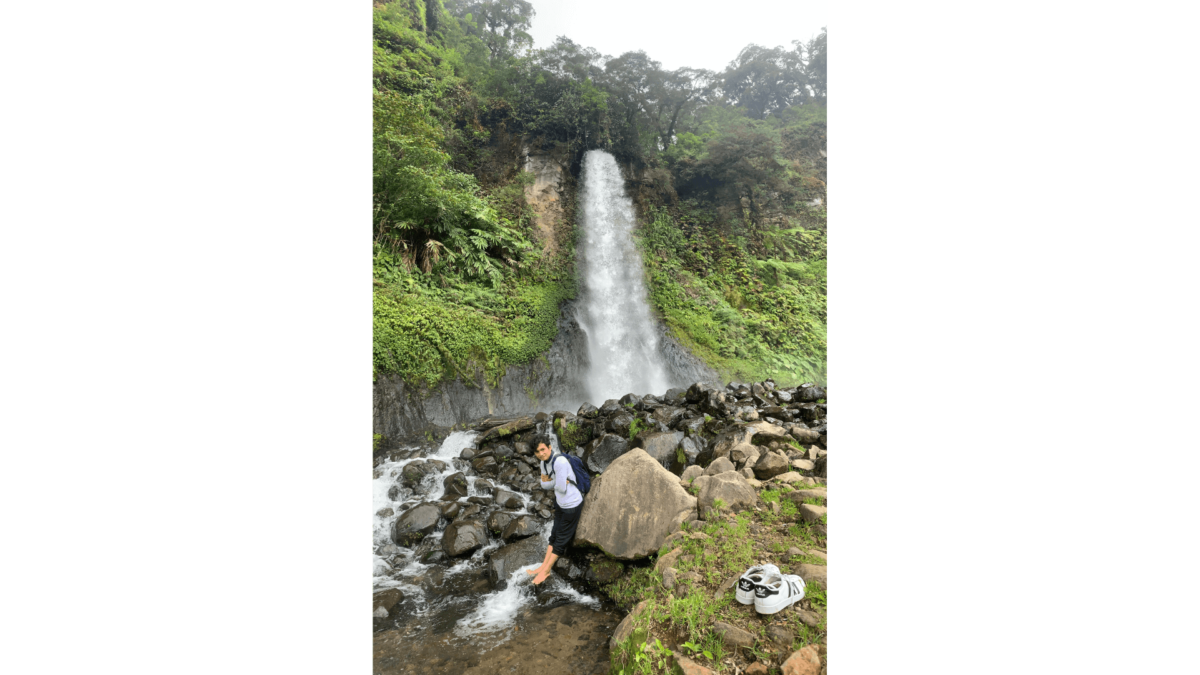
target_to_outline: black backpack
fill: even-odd
[[[581,459],[572,454],[566,453],[559,453],[558,456],[562,456],[567,459],[574,473],[576,480],[567,479],[568,483],[575,485],[581,494],[585,495],[590,491],[591,477]],[[551,472],[553,472],[554,464],[556,457],[552,456],[549,462]]]

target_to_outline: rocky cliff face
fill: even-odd
[[[421,433],[432,426],[446,427],[490,415],[504,415],[577,408],[584,399],[582,377],[586,369],[586,340],[574,318],[574,302],[564,304],[559,320],[559,333],[550,349],[542,358],[525,365],[509,367],[497,386],[490,387],[480,372],[471,382],[458,378],[430,387],[408,385],[398,377],[380,377],[374,387],[374,432],[390,438],[400,438]]]

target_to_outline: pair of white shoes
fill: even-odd
[[[735,595],[739,603],[747,605],[752,604],[760,614],[774,614],[805,598],[805,583],[799,575],[782,574],[775,565],[768,563],[750,568],[739,579]]]

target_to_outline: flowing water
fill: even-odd
[[[585,383],[591,401],[595,406],[628,393],[661,394],[672,385],[671,378],[661,359],[656,324],[647,304],[641,259],[630,235],[636,222],[632,200],[625,193],[623,177],[613,155],[601,150],[591,150],[584,156],[579,218],[581,231],[579,250],[582,306],[576,318],[587,335],[589,365]]]
[[[443,480],[468,466],[459,456],[463,448],[475,448],[476,432],[453,432],[439,447],[407,447],[393,453],[405,458],[385,461],[376,468],[373,489],[374,591],[398,589],[404,596],[386,618],[375,618],[375,672],[392,674],[523,673],[607,673],[607,639],[620,617],[596,597],[579,591],[553,573],[541,587],[533,587],[525,570],[537,567],[536,563],[513,571],[505,588],[494,591],[486,579],[487,555],[505,543],[489,534],[489,544],[462,558],[441,563],[424,564],[420,559],[429,552],[439,550],[444,524],[413,547],[399,546],[391,540],[391,527],[402,512],[422,502],[456,501],[468,506],[470,497],[491,497],[491,489],[476,489],[480,478],[468,475],[468,495],[446,500]],[[402,471],[409,464],[433,460],[444,464],[411,487],[402,483]],[[512,486],[490,478],[491,483],[517,493],[524,501],[519,508],[507,510],[517,515],[535,513],[540,505]],[[546,541],[552,521],[544,521],[534,538]]]

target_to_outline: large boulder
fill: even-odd
[[[483,546],[487,543],[487,533],[484,524],[477,520],[453,521],[444,531],[442,541],[442,549],[448,556],[455,557],[465,554]]]
[[[706,398],[709,393],[717,391],[716,387],[704,382],[696,382],[686,391],[685,396],[688,403],[697,403]]]
[[[457,472],[447,477],[443,480],[444,494],[443,499],[455,499],[468,495],[468,482],[463,472]]]
[[[729,455],[733,448],[745,444],[749,444],[754,434],[753,428],[749,427],[735,427],[735,428],[727,430],[718,435],[714,441],[712,447],[712,459]]]
[[[436,528],[438,521],[441,516],[441,509],[437,504],[425,502],[418,505],[404,512],[393,524],[391,535],[392,541],[399,545],[408,546],[422,539]]]
[[[548,544],[546,539],[542,537],[529,537],[508,544],[491,553],[487,573],[489,582],[493,588],[502,589],[506,587],[510,576],[515,570],[530,565],[540,564],[544,559]]]
[[[793,425],[789,433],[802,445],[810,445],[817,442],[820,438],[820,433],[799,425]]]
[[[713,517],[712,508],[715,500],[720,499],[724,502],[723,510],[736,512],[752,508],[758,498],[754,489],[738,472],[728,471],[720,474],[701,476],[694,480],[692,486],[698,490],[697,505],[701,517],[707,520]]]
[[[683,418],[687,409],[683,408],[670,406],[663,406],[653,410],[652,417],[656,420],[670,427],[672,427]]]
[[[728,457],[739,468],[747,466],[753,467],[758,460],[762,452],[758,447],[747,443],[744,443],[734,447],[729,453]]]
[[[633,449],[612,461],[605,472],[593,480],[591,489],[585,499],[576,534],[577,544],[596,546],[613,558],[631,560],[646,557],[658,551],[664,539],[683,522],[695,518],[697,500],[681,487],[679,478],[664,468],[643,450]]]
[[[821,387],[809,384],[805,384],[797,389],[797,400],[804,402],[814,402],[820,399],[826,398],[826,390]]]
[[[507,511],[498,510],[491,513],[488,517],[486,522],[489,530],[496,535],[500,535],[515,518],[517,514]]]
[[[626,412],[618,411],[607,418],[604,429],[611,433],[619,436],[628,437],[630,428],[635,418],[633,414]]]
[[[688,437],[685,435],[680,442],[680,447],[683,451],[687,466],[695,465],[699,456],[703,449],[704,445],[704,439]]]
[[[599,473],[605,471],[613,461],[624,454],[630,448],[627,440],[614,434],[606,434],[596,441],[586,460],[587,467],[591,473]]]
[[[514,492],[501,488],[498,486],[494,488],[493,498],[495,505],[505,509],[518,509],[525,503],[520,495]]]
[[[753,434],[750,442],[759,445],[764,445],[773,441],[782,441],[787,439],[788,433],[783,427],[766,422],[758,422],[754,424],[748,425],[747,429],[753,429]]]
[[[487,431],[477,439],[477,444],[482,445],[491,441],[510,438],[516,434],[534,428],[535,424],[534,419],[530,417],[522,417],[512,421],[493,428]]]
[[[617,399],[608,399],[600,406],[599,411],[600,416],[606,417],[617,411],[626,410],[619,402]]]
[[[736,470],[736,468],[731,460],[727,457],[719,457],[710,464],[703,472],[704,475],[715,475]]]
[[[785,456],[772,452],[765,452],[753,466],[754,474],[757,479],[762,480],[767,480],[781,474],[788,472],[789,468],[789,463]]]
[[[639,434],[637,440],[641,444],[634,442],[649,455],[670,471],[678,475],[687,465],[687,459],[686,454],[681,452],[680,442],[686,437],[683,432],[673,431],[675,432],[650,432]]]
[[[818,458],[814,463],[814,467],[813,471],[814,475],[823,478],[823,479],[827,477],[827,455]]]
[[[504,541],[508,541],[516,539],[520,539],[534,535],[540,530],[540,522],[530,515],[521,515],[511,520],[502,532],[501,537]]]

